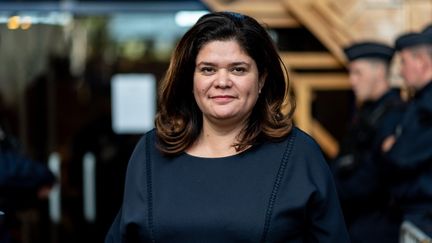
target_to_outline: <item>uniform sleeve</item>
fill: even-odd
[[[13,151],[1,151],[0,164],[0,187],[8,188],[17,192],[21,190],[36,190],[40,187],[46,185],[51,185],[55,182],[55,178],[47,166],[37,161],[33,161],[18,153]]]
[[[359,165],[352,171],[348,174],[339,173],[336,167],[337,165],[332,165],[333,176],[336,186],[339,197],[343,202],[350,201],[357,201],[371,200],[368,197],[376,195],[376,193],[380,191],[381,187],[381,182],[379,172],[379,167],[376,160],[372,158],[370,153],[366,153],[363,157],[364,158],[360,165]]]
[[[432,141],[432,107],[420,106],[411,107],[411,108],[406,115],[401,127],[401,132],[391,150],[385,155],[392,166],[402,170],[420,170],[429,163],[432,156],[432,151],[431,147]]]

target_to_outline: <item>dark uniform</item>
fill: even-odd
[[[55,178],[46,165],[30,159],[22,155],[16,145],[15,140],[6,135],[6,134],[0,126],[0,243],[15,242],[19,236],[12,236],[9,231],[16,230],[17,224],[16,212],[30,208],[37,208],[39,200],[37,196],[38,190],[44,186],[52,186],[55,182]]]
[[[404,213],[404,218],[411,221],[418,226],[429,235],[432,236],[432,81],[422,90],[416,94],[407,111],[401,124],[398,128],[398,133],[397,141],[387,155],[389,161],[389,165],[392,170],[392,195],[396,203],[400,206]]]
[[[432,237],[432,79],[425,87],[418,91],[410,102],[406,112],[401,122],[396,131],[396,142],[386,155],[388,162],[387,164],[391,170],[391,174],[392,184],[391,193],[395,203],[400,207],[404,215],[404,219],[412,222],[427,234]],[[432,33],[426,34],[427,29],[422,33],[413,33],[404,35],[398,38],[396,42],[396,48],[400,50],[405,48],[422,44],[427,44],[432,45]]]
[[[401,220],[398,214],[394,213],[389,206],[390,199],[387,185],[383,177],[382,157],[380,151],[382,141],[391,134],[402,117],[404,105],[397,90],[390,90],[377,100],[365,102],[357,111],[350,127],[341,144],[340,153],[331,165],[350,234],[352,242],[398,242],[398,233]],[[377,44],[369,43],[365,44],[357,44],[345,49],[345,53],[350,61],[360,58],[380,58],[387,62],[392,58],[393,50],[388,47]]]
[[[52,186],[55,182],[55,178],[54,176],[46,165],[28,158],[21,153],[14,139],[11,139],[3,130],[0,125],[0,210],[8,214],[8,209],[25,208],[32,204],[37,198],[37,190],[44,186]]]

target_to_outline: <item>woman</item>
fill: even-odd
[[[178,44],[165,78],[160,87],[158,111],[155,122],[156,128],[145,135],[138,144],[129,162],[123,204],[106,238],[106,242],[342,242],[349,242],[331,176],[319,148],[312,139],[298,129],[292,127],[292,117],[294,105],[284,67],[266,30],[250,17],[235,13],[222,12],[206,14],[185,34]],[[282,114],[283,102],[288,101],[289,112]]]

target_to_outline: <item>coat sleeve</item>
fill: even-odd
[[[391,166],[401,170],[420,170],[425,166],[427,166],[432,158],[432,151],[431,147],[432,141],[432,107],[420,104],[420,105],[410,107],[401,126],[401,131],[395,143],[389,152],[385,154]]]
[[[107,234],[105,239],[105,243],[118,243],[123,242],[121,239],[120,221],[121,215],[121,210],[120,210],[114,220]]]
[[[144,242],[151,242],[147,240],[149,234],[148,231],[148,211],[147,178],[146,174],[147,170],[147,153],[148,153],[146,144],[151,144],[147,142],[149,134],[142,137],[136,146],[129,161],[126,174],[123,199],[121,207],[111,226],[106,235],[105,243],[121,243]]]
[[[338,242],[343,243],[350,242],[340,205],[334,182],[331,174],[328,168],[327,169],[323,161],[319,161],[321,165],[320,170],[316,170],[316,174],[313,179],[317,189],[311,196],[307,206],[307,215],[310,226],[309,231],[306,235],[306,242],[321,242],[325,243]]]
[[[46,185],[48,186],[53,184],[55,182],[55,178],[47,166],[43,164],[25,157],[17,152],[13,151],[4,151],[0,151],[0,187],[7,188],[18,192],[21,190],[27,191],[30,190],[36,190],[40,187]]]
[[[292,159],[293,164],[297,164],[296,173],[292,172],[292,176],[296,176],[297,188],[296,190],[300,197],[304,199],[304,207],[305,229],[304,242],[309,242],[332,243],[336,242],[341,243],[346,243],[350,242],[344,219],[332,174],[328,165],[324,158],[320,148],[313,139],[308,136],[298,136],[299,141],[295,147]]]

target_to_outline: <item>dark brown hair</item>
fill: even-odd
[[[218,12],[204,15],[197,22],[181,39],[176,47],[166,74],[160,85],[158,96],[158,110],[156,117],[155,124],[159,150],[166,155],[176,155],[183,152],[196,141],[202,129],[202,113],[197,105],[192,92],[193,88],[193,78],[196,58],[201,48],[209,42],[214,41],[235,40],[256,63],[258,68],[259,78],[264,78],[265,82],[258,100],[249,118],[246,126],[239,136],[239,143],[233,144],[238,152],[251,145],[265,141],[274,141],[282,139],[288,135],[292,127],[292,118],[295,107],[294,95],[291,90],[287,72],[272,40],[265,28],[252,18],[241,14],[229,12]],[[288,106],[288,112],[281,112],[285,101]]]

